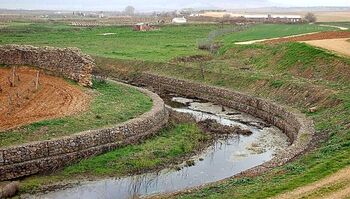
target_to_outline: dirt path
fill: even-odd
[[[350,56],[350,41],[349,43],[350,38],[344,38],[342,39],[333,39],[319,40],[307,41],[303,41],[303,42],[311,45],[329,50],[346,56]]]
[[[341,30],[347,30],[350,28],[345,27],[330,25],[325,24],[321,24],[318,26],[325,27],[330,27],[337,28]]]
[[[268,39],[254,40],[241,42],[237,42],[234,44],[241,45],[247,45],[256,43],[260,43],[264,42],[273,41],[281,39],[288,39],[296,37],[307,36],[305,35],[310,35],[315,34],[320,32],[312,32],[310,33],[301,34],[293,35],[284,37],[272,38]]]
[[[322,24],[318,26],[338,28],[338,29],[343,31],[336,31],[318,32],[314,32],[302,34],[293,35],[284,37],[280,37],[267,39],[254,40],[241,42],[237,42],[234,44],[241,45],[247,45],[257,43],[279,43],[284,42],[299,41],[303,41],[321,39],[326,39],[345,38],[349,38],[350,36],[350,32],[344,30],[349,30],[349,29],[345,27]]]
[[[43,74],[42,72],[40,75],[40,85],[38,90],[35,89],[36,69],[21,67],[16,70],[19,77],[16,81],[15,87],[11,87],[8,78],[11,77],[11,69],[7,68],[0,68],[0,132],[6,130],[34,122],[68,115],[85,110],[89,104],[90,96],[86,94],[79,88],[71,85],[63,79]]]
[[[287,42],[303,42],[311,45],[329,50],[342,55],[349,56],[350,56],[350,31],[327,31],[329,32],[309,33],[311,34],[295,35],[293,36],[274,39],[259,40],[244,42],[235,43],[238,44],[252,44],[258,42],[262,43],[271,44]]]
[[[276,199],[290,199],[313,198],[317,199],[321,198],[326,199],[341,199],[350,198],[350,167],[349,167],[339,171],[338,172],[319,181],[303,187],[301,187],[293,191],[284,193],[274,198]]]

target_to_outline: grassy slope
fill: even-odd
[[[218,25],[196,25],[174,26],[163,26],[160,31],[140,32],[135,32],[129,27],[110,27],[88,28],[82,28],[72,27],[61,24],[24,24],[18,25],[13,25],[0,30],[0,44],[14,43],[19,44],[45,45],[61,47],[76,47],[80,48],[85,52],[91,55],[104,57],[133,60],[160,61],[167,61],[179,56],[185,56],[197,54],[206,54],[208,53],[197,49],[197,41],[207,37],[210,31],[218,29]],[[225,42],[241,41],[269,37],[274,37],[332,29],[325,27],[319,27],[315,25],[284,25],[276,24],[274,25],[260,25],[251,27],[248,31],[232,34],[223,38]],[[115,35],[101,36],[104,33],[116,33]]]
[[[154,138],[137,145],[130,145],[102,155],[84,160],[77,164],[67,167],[60,171],[48,176],[35,176],[27,178],[21,182],[21,192],[32,192],[41,187],[47,185],[70,179],[70,180],[82,178],[86,176],[93,176],[97,177],[106,176],[115,176],[113,177],[124,176],[133,173],[138,173],[145,170],[153,170],[168,165],[176,160],[189,154],[191,154],[205,145],[210,138],[208,134],[201,132],[195,124],[179,124],[177,125],[169,127],[161,131],[160,135]]]
[[[185,198],[265,198],[304,185],[322,178],[345,166],[350,164],[350,128],[349,124],[350,118],[350,72],[350,60],[332,55],[304,44],[290,43],[272,46],[253,45],[249,46],[237,46],[224,52],[214,60],[204,63],[205,69],[205,80],[201,79],[199,64],[192,63],[173,65],[148,65],[147,70],[164,75],[188,79],[241,91],[271,99],[282,104],[287,104],[296,108],[308,114],[315,122],[318,134],[325,134],[329,136],[329,141],[325,142],[318,149],[290,164],[273,170],[260,177],[230,180],[212,187],[206,188],[192,194],[179,196]],[[101,62],[100,66],[112,74],[125,69],[121,61],[117,64]],[[311,115],[305,111],[312,106],[318,106],[319,111]],[[141,70],[140,65],[135,65],[135,70]],[[129,62],[127,69],[131,70]]]
[[[222,86],[247,91],[256,95],[260,95],[294,106],[302,111],[313,106],[319,106],[319,111],[314,114],[309,114],[315,122],[318,133],[324,133],[330,136],[329,141],[325,143],[317,150],[308,155],[301,158],[295,162],[274,170],[261,177],[230,180],[225,183],[219,185],[204,189],[192,195],[184,196],[180,198],[192,198],[196,197],[201,198],[265,198],[309,183],[322,178],[327,175],[341,168],[350,164],[350,133],[349,126],[350,114],[349,60],[337,57],[323,52],[303,44],[287,44],[279,46],[263,47],[260,46],[244,47],[249,49],[237,53],[237,49],[227,54],[227,58],[233,57],[233,59],[244,57],[242,65],[249,66],[253,66],[251,74],[241,74],[240,79],[246,79],[243,84],[232,84],[228,81],[224,80],[219,81]],[[302,97],[297,100],[290,100],[285,94],[296,95],[304,90],[296,88],[299,83],[303,89],[307,86],[318,86],[335,91],[337,94],[329,94],[329,98],[341,100],[342,102],[338,106],[324,105],[320,102],[306,100],[306,98],[313,98],[307,95]],[[263,48],[263,53],[256,53],[256,48]],[[263,87],[261,84],[262,81],[266,81]],[[286,92],[289,88],[293,92]],[[310,95],[317,95],[316,91]],[[253,54],[247,52],[252,50]],[[253,75],[257,79],[252,79]],[[342,68],[345,70],[336,70]]]
[[[337,26],[345,27],[350,29],[350,22],[329,22],[325,23],[320,23],[323,24],[327,24]]]
[[[321,27],[316,25],[302,24],[291,25],[285,24],[262,24],[260,25],[254,26],[250,28],[246,31],[227,35],[220,39],[220,40],[224,41],[225,44],[237,42],[254,40],[265,39],[288,36],[294,34],[300,34],[329,30],[334,30],[333,28]]]
[[[0,133],[0,147],[22,143],[30,141],[44,140],[79,132],[86,130],[110,126],[129,120],[147,111],[152,107],[152,103],[151,99],[135,89],[112,83],[96,82],[95,80],[93,89],[95,96],[88,111],[77,115],[44,121],[39,122],[17,129],[8,132]]]

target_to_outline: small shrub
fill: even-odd
[[[284,82],[281,80],[273,80],[270,84],[271,87],[275,88],[279,88],[283,86]]]

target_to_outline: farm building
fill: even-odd
[[[182,18],[176,18],[172,19],[172,23],[182,24],[187,23],[187,19],[184,17],[180,17]]]
[[[157,29],[157,28],[147,23],[139,23],[135,25],[134,24],[133,30],[136,31],[148,31]]]
[[[283,23],[297,23],[302,22],[302,16],[298,15],[281,15],[261,14],[239,14],[227,12],[209,12],[205,13],[199,15],[201,16],[210,17],[222,18],[226,17],[228,21],[229,20],[244,21],[255,22],[262,22]]]
[[[272,15],[268,14],[264,15],[259,15],[255,14],[257,15],[242,15],[242,17],[246,19],[251,21],[266,22],[271,22],[288,23],[295,23],[300,22],[302,21],[302,17],[298,15]]]

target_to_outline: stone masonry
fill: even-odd
[[[47,71],[50,71],[52,74],[62,76],[73,80],[84,86],[91,87],[92,85],[92,70],[95,64],[91,57],[82,53],[79,49],[75,48],[65,48],[43,47],[36,47],[25,45],[4,45],[0,47],[0,64],[7,65],[26,65],[38,67]]]
[[[51,140],[29,143],[21,145],[8,147],[4,148],[0,148],[0,181],[9,180],[44,172],[50,172],[62,167],[73,163],[85,158],[104,153],[125,145],[135,143],[152,135],[159,131],[168,121],[168,114],[163,101],[158,95],[144,89],[138,88],[138,90],[151,97],[153,104],[152,110],[144,114],[137,118],[133,119],[111,128],[96,130],[92,130],[75,134],[71,136],[63,137]]]
[[[132,82],[138,85],[144,85],[152,88],[159,93],[166,92],[175,93],[183,96],[202,99],[213,102],[244,112],[262,119],[269,123],[274,125],[281,129],[289,138],[292,144],[287,148],[279,153],[270,161],[247,171],[251,173],[261,173],[273,167],[283,165],[306,150],[310,143],[314,134],[314,125],[312,121],[308,119],[301,113],[293,109],[276,104],[268,100],[255,97],[245,94],[218,87],[201,84],[185,80],[181,80],[147,73],[143,73],[132,80]]]

